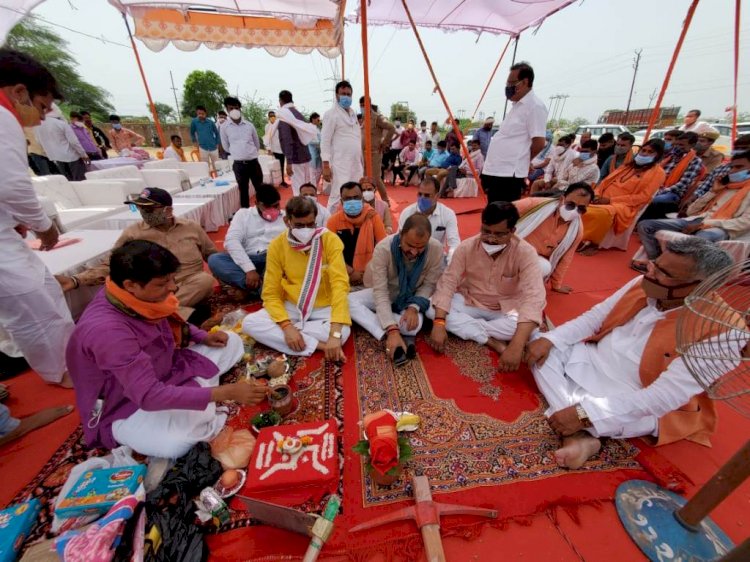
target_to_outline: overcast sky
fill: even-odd
[[[552,15],[534,35],[531,30],[522,33],[516,59],[530,62],[536,71],[535,92],[550,106],[549,96],[567,94],[563,118],[585,117],[592,122],[607,108],[625,108],[633,71],[634,50],[643,49],[632,108],[647,108],[650,96],[660,88],[690,0],[584,0]],[[154,100],[174,105],[169,70],[180,92],[187,73],[196,69],[213,69],[225,79],[231,93],[261,97],[276,103],[279,89],[291,89],[298,106],[321,113],[331,106],[334,71],[340,72],[340,59],[329,60],[317,53],[274,58],[262,49],[229,48],[215,52],[204,47],[192,52],[182,52],[171,46],[156,54],[137,42]],[[692,108],[701,108],[705,116],[725,117],[724,109],[732,103],[734,0],[709,0],[699,4],[663,105],[681,105],[683,113]],[[394,101],[407,101],[420,119],[443,121],[446,115],[411,30],[376,27],[369,31],[372,99],[386,112]],[[435,30],[420,31],[440,82],[455,113],[462,109],[470,117],[507,37],[467,32],[446,33]],[[145,115],[146,97],[130,47],[108,44],[58,27],[54,28],[68,41],[84,78],[108,90],[117,113]],[[52,23],[128,45],[128,38],[121,16],[106,0],[47,0],[33,12]],[[347,23],[345,36],[347,78],[353,83],[356,97],[362,94],[362,63],[359,26]],[[750,111],[750,17],[745,9],[741,26],[744,60],[740,59],[739,111]],[[504,84],[511,58],[510,49],[479,111],[502,116]],[[349,12],[358,2],[349,0]]]

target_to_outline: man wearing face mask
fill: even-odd
[[[260,292],[266,266],[267,252],[271,241],[284,231],[285,225],[280,209],[280,196],[276,188],[263,183],[256,192],[256,206],[248,209],[241,209],[234,215],[224,241],[225,253],[218,253],[208,258],[208,265],[215,277],[222,282],[246,292],[255,292],[255,297]]]
[[[583,142],[578,152],[578,156],[572,160],[570,166],[564,169],[557,179],[555,186],[556,195],[561,194],[570,184],[583,182],[594,186],[599,180],[599,176],[600,172],[597,163],[597,141],[593,140],[589,140]]]
[[[266,148],[271,151],[273,155],[280,164],[282,179],[279,187],[288,187],[288,185],[284,179],[284,175],[287,171],[285,167],[285,154],[283,153],[277,128],[274,125],[277,119],[275,111],[269,111],[267,116],[269,121],[265,125],[263,141]]]
[[[560,138],[557,143],[551,154],[550,161],[545,170],[543,177],[533,182],[531,186],[531,194],[535,194],[541,192],[547,192],[554,188],[561,177],[567,174],[567,170],[573,165],[573,160],[578,157],[578,153],[571,148],[575,138],[575,134],[569,134]]]
[[[366,269],[364,283],[367,288],[350,294],[349,303],[352,320],[359,324],[378,340],[386,336],[385,348],[388,356],[398,365],[416,356],[414,337],[420,330],[423,322],[423,315],[429,308],[429,302],[443,269],[442,246],[431,237],[431,225],[425,217],[417,214],[408,218],[400,233],[387,237],[376,246],[373,257]]]
[[[417,146],[420,150],[424,149],[427,141],[431,141],[431,135],[427,129],[427,122],[423,120],[420,123],[420,129],[417,133],[417,140],[418,138]]]
[[[476,131],[473,138],[480,143],[480,149],[483,157],[486,158],[492,138],[496,131],[493,130],[494,124],[494,117],[490,116],[485,119],[482,127]]]
[[[317,201],[317,188],[311,183],[304,183],[300,188],[300,195],[314,201],[318,211],[316,218],[316,227],[325,227],[326,224],[331,215],[331,212]]]
[[[23,239],[26,229],[33,231],[40,240],[42,250],[51,250],[58,243],[59,233],[53,222],[47,216],[38,200],[29,176],[25,139],[22,127],[36,127],[40,124],[56,99],[62,99],[55,80],[47,69],[29,56],[9,49],[0,49],[0,169],[3,175],[0,184],[0,248],[4,257],[0,262],[0,326],[11,335],[13,340],[29,364],[46,382],[71,388],[72,383],[64,361],[65,348],[74,325],[60,287],[43,263],[28,246]]]
[[[468,161],[469,158],[472,160],[474,167],[480,175],[484,164],[484,159],[482,155],[479,141],[475,139],[468,142],[469,153],[469,157],[463,159],[459,166],[451,166],[448,170],[441,190],[440,197],[451,197],[454,191],[457,187],[457,179],[460,178],[472,177],[472,173]]]
[[[385,227],[386,234],[389,235],[393,233],[393,219],[390,207],[384,202],[376,197],[376,183],[374,179],[369,177],[362,177],[359,181],[362,192],[363,200],[378,213]],[[331,208],[331,213],[337,213],[340,209],[341,205],[339,204]]]
[[[81,144],[72,128],[66,121],[58,106],[53,104],[52,108],[43,122],[36,130],[37,137],[44,150],[60,171],[70,181],[81,181],[85,180],[86,167],[89,162],[89,156]]]
[[[499,371],[517,371],[523,357],[525,347],[532,333],[541,322],[546,300],[546,293],[536,251],[530,244],[514,235],[519,215],[515,205],[507,202],[493,202],[482,211],[481,233],[462,242],[456,251],[451,262],[440,279],[432,299],[433,308],[426,314],[434,320],[430,341],[433,348],[441,354],[444,350],[447,333],[488,346],[500,355]]]
[[[584,255],[594,255],[598,250],[599,245],[611,229],[617,234],[624,232],[633,224],[638,214],[651,200],[659,187],[664,182],[665,174],[660,164],[665,144],[659,139],[651,139],[645,143],[633,161],[620,167],[608,176],[596,186],[594,200],[583,217],[584,232],[583,241],[577,250]]]
[[[80,114],[86,127],[89,131],[94,139],[100,151],[102,159],[107,159],[108,155],[107,150],[112,148],[108,136],[99,128],[94,125],[90,112],[86,111],[81,111]]]
[[[436,239],[444,249],[448,263],[461,242],[459,234],[456,215],[453,210],[438,201],[439,195],[439,184],[434,177],[426,176],[418,188],[417,202],[405,208],[399,218],[399,230],[403,229],[406,220],[411,216],[418,213],[427,217],[432,227],[432,237]]]
[[[349,283],[346,265],[343,258],[343,244],[337,235],[325,229],[315,227],[316,205],[306,197],[294,197],[287,201],[285,219],[287,230],[273,240],[268,250],[262,295],[263,309],[246,316],[243,322],[243,331],[262,344],[286,354],[310,356],[317,350],[323,351],[328,361],[347,361],[341,347],[350,335],[351,322],[348,304]]]
[[[701,115],[701,111],[697,109],[692,109],[684,117],[683,125],[679,129],[680,131],[691,132],[698,134],[712,127],[703,121],[698,121]]]
[[[482,186],[488,196],[488,202],[499,201],[511,201],[519,199],[526,186],[525,180],[529,172],[530,161],[544,148],[547,118],[547,109],[543,103],[532,91],[535,76],[532,68],[528,63],[520,62],[512,66],[506,84],[505,95],[513,104],[507,116],[492,139],[486,157],[481,179]]]
[[[716,129],[709,128],[698,134],[698,140],[695,147],[695,151],[701,159],[707,174],[709,174],[721,164],[724,158],[723,154],[713,148],[714,142],[719,138],[720,134]]]
[[[112,147],[119,153],[125,150],[129,150],[135,147],[141,146],[145,141],[144,137],[129,129],[123,127],[119,116],[114,114],[109,116],[109,121],[113,128],[107,133]]]
[[[729,173],[720,180],[716,181],[711,190],[688,207],[686,217],[682,218],[641,221],[638,226],[638,234],[649,259],[653,260],[661,254],[661,248],[655,234],[662,230],[685,233],[714,242],[723,240],[740,238],[750,233],[750,150],[735,155],[730,162]],[[633,269],[643,272],[648,265],[644,262],[634,262]]]
[[[633,155],[632,148],[636,138],[629,132],[619,134],[615,144],[613,154],[606,159],[600,167],[600,180],[602,180],[621,166],[632,161]]]
[[[352,88],[350,83],[345,80],[336,84],[335,93],[336,99],[334,107],[324,114],[321,135],[322,176],[324,181],[331,183],[330,194],[328,204],[329,210],[340,201],[340,188],[342,184],[351,181],[357,181],[363,174],[363,160],[361,146],[361,131],[356,114],[352,109]],[[378,175],[380,170],[373,170],[373,174]]]
[[[294,105],[292,93],[283,89],[279,94],[279,102],[280,108],[277,120],[273,125],[278,128],[278,135],[283,153],[286,159],[287,175],[291,177],[292,183],[292,191],[295,196],[300,194],[300,185],[312,181],[314,176],[313,167],[311,163],[312,158],[308,145],[313,142],[317,142],[319,131],[315,125],[306,121],[302,114],[298,111]]]
[[[332,215],[329,219],[326,226],[329,231],[336,233],[344,244],[343,254],[351,286],[361,285],[366,266],[372,258],[375,246],[386,236],[385,228],[382,220],[374,208],[364,203],[361,186],[356,182],[346,182],[341,188],[342,209]]]
[[[647,273],[634,279],[608,298],[580,316],[535,339],[527,346],[527,358],[538,387],[550,405],[546,413],[550,427],[561,437],[562,445],[555,453],[556,462],[563,467],[577,469],[601,449],[600,439],[607,437],[621,439],[651,435],[659,446],[684,439],[707,445],[716,425],[715,406],[688,370],[676,348],[676,325],[684,300],[702,280],[732,264],[731,256],[710,242],[695,237],[667,242],[665,253],[649,264]],[[720,338],[724,357],[735,357],[738,366],[746,339],[722,334],[700,333],[696,330],[696,339]],[[726,323],[737,327],[736,335],[747,329],[741,317],[731,315],[723,319]],[[728,372],[734,367],[730,358],[726,363]],[[709,348],[719,344],[708,341]]]
[[[221,126],[220,131],[221,144],[226,151],[231,154],[233,162],[233,169],[238,185],[240,193],[240,204],[242,208],[249,208],[251,198],[263,181],[263,172],[258,160],[261,143],[254,125],[242,117],[240,101],[234,97],[227,97],[223,102],[229,114],[229,120]],[[251,182],[254,188],[250,191]]]
[[[395,126],[387,120],[383,115],[371,108],[371,118],[370,141],[371,151],[369,157],[371,161],[373,175],[377,181],[377,188],[383,201],[387,203],[389,202],[387,191],[382,178],[381,170],[384,164],[383,159],[384,154],[388,154],[391,142],[396,138]],[[364,120],[362,126],[362,143],[363,159],[368,157],[365,153],[365,141]],[[360,108],[360,112],[364,112],[364,95],[359,100]]]
[[[716,181],[726,176],[730,170],[730,162],[717,167],[701,182],[697,188],[689,198],[682,202],[679,216],[686,216],[687,207],[701,197],[710,191]],[[731,153],[732,157],[745,151],[750,150],[750,134],[746,134],[738,136],[734,143]]]
[[[176,276],[177,290],[175,294],[180,302],[179,314],[185,319],[195,324],[200,324],[211,315],[207,299],[213,292],[215,280],[210,274],[204,271],[204,261],[208,261],[217,251],[215,246],[198,222],[173,217],[172,198],[168,191],[158,188],[148,188],[137,196],[128,200],[124,204],[136,206],[144,221],[130,225],[125,229],[115,243],[114,250],[133,240],[145,240],[156,243],[171,251],[180,260],[180,268]],[[71,276],[55,276],[65,293],[81,286],[99,286],[103,284],[110,272],[108,259],[104,263]]]
[[[74,111],[70,113],[71,127],[79,142],[85,151],[89,160],[97,160],[101,159],[101,153],[96,143],[92,133],[86,128],[80,113]]]
[[[561,284],[583,236],[583,227],[581,219],[594,197],[594,192],[588,183],[578,182],[569,185],[559,199],[529,197],[513,202],[521,215],[516,227],[516,236],[525,240],[534,247],[539,257],[539,263],[545,282],[549,280],[553,291],[565,294],[572,292],[572,287]]]
[[[393,122],[394,128],[394,135],[393,139],[390,143],[390,146],[383,159],[383,170],[391,170],[395,162],[403,147],[402,142],[402,135],[407,130],[403,127],[400,119],[396,118]]]
[[[611,133],[608,132],[601,135],[597,140],[598,144],[597,155],[597,167],[601,168],[607,159],[614,154],[615,142],[615,136]]]

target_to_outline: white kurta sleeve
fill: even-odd
[[[26,143],[21,126],[13,115],[4,108],[0,108],[0,168],[3,172],[3,179],[0,183],[0,206],[2,210],[0,214],[0,222],[6,223],[9,219],[16,224],[0,224],[0,227],[11,227],[17,224],[22,224],[39,233],[48,230],[52,223],[43,210],[34,190],[28,171],[28,163],[26,151]]]
[[[461,242],[458,228],[457,219],[455,213],[451,209],[446,218],[446,238],[448,249],[447,259],[450,261],[456,249]]]
[[[329,110],[324,116],[321,132],[321,139],[320,146],[321,160],[325,162],[330,162],[332,157],[332,148],[334,135],[335,133],[337,117],[335,111]]]
[[[253,212],[253,210],[238,212],[233,219],[227,232],[224,243],[224,247],[227,252],[235,263],[246,273],[256,269],[252,261],[247,254],[243,245],[243,241],[246,236],[252,237],[253,233],[248,232],[248,228],[250,221],[249,213]]]

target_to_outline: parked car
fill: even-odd
[[[480,128],[471,128],[466,132],[464,140],[466,142],[468,142],[472,140],[474,135],[479,129]],[[492,137],[499,129],[499,125],[497,126],[493,126],[492,131]]]
[[[575,143],[580,143],[580,137],[583,132],[590,132],[592,140],[597,140],[603,133],[612,133],[615,137],[624,132],[630,132],[628,128],[622,125],[601,123],[600,124],[586,125],[579,126],[575,131],[576,137]],[[636,138],[636,144],[638,144],[638,138]]]
[[[731,123],[709,123],[710,126],[719,131],[721,136],[714,143],[713,148],[721,152],[726,156],[730,155],[732,144],[732,127]],[[738,135],[750,133],[750,122],[742,122],[737,124],[737,133]]]

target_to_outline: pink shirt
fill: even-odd
[[[539,266],[536,250],[528,243],[514,236],[510,240],[506,248],[492,258],[484,249],[478,234],[460,243],[454,253],[452,259],[439,281],[431,303],[437,308],[450,311],[452,297],[457,292],[463,296],[467,305],[487,310],[501,311],[509,313],[514,311],[518,313],[518,322],[528,322],[541,323],[543,310],[546,304],[546,293],[541,270]]]

